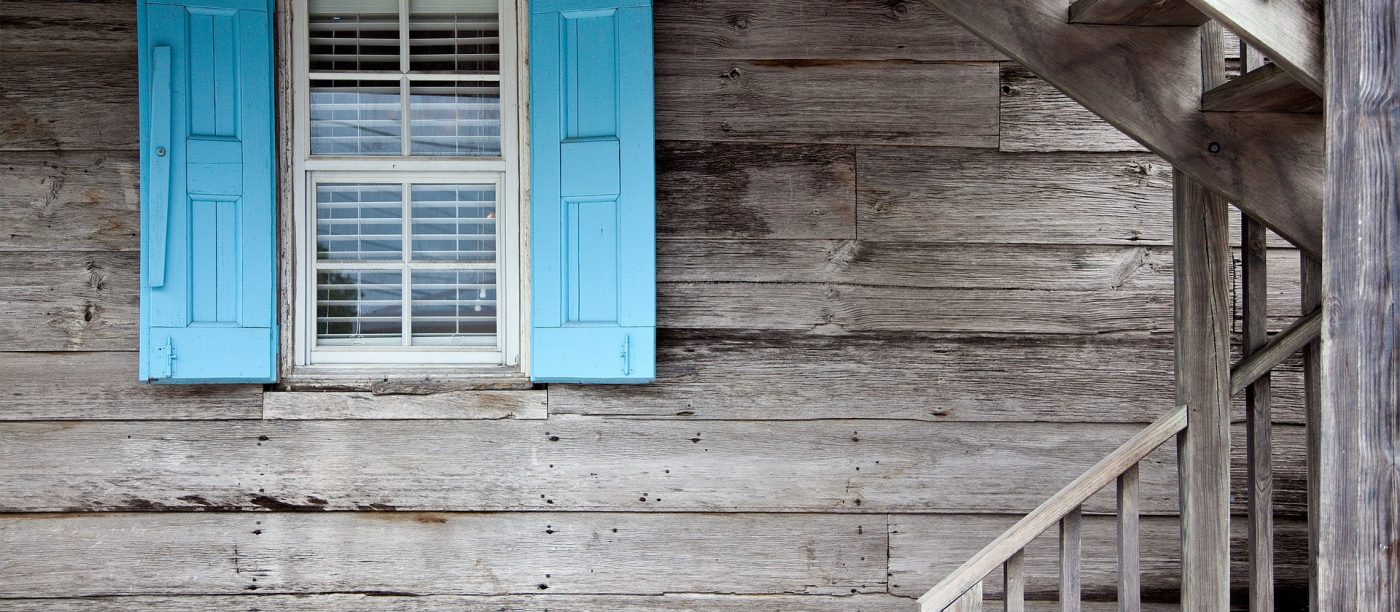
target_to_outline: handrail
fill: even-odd
[[[1288,357],[1319,337],[1321,332],[1322,311],[1320,307],[1309,314],[1301,317],[1281,332],[1273,337],[1263,346],[1231,367],[1230,390],[1232,395],[1240,392],[1271,370]]]
[[[941,612],[999,566],[1095,493],[1106,486],[1186,427],[1186,406],[1178,406],[1137,434],[1043,503],[918,599],[923,612]]]

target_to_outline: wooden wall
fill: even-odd
[[[267,392],[257,386],[157,387],[136,384],[138,189],[134,3],[130,1],[26,0],[0,3],[0,370],[0,608],[186,609],[261,606],[290,609],[899,610],[1012,522],[1172,404],[1170,168],[920,2],[893,0],[656,0],[660,343],[658,381],[645,387],[551,386],[547,389],[417,395]],[[1276,382],[1281,601],[1306,583],[1302,430],[1296,366]],[[1144,465],[1144,585],[1149,599],[1170,602],[1177,587],[1174,458],[1165,448]],[[1085,593],[1112,598],[1111,520],[1087,519]],[[1282,248],[1274,254],[1277,327],[1296,311],[1297,254]],[[1053,599],[1053,532],[1031,548],[1029,593]],[[1089,510],[1108,511],[1112,499],[1101,495]]]

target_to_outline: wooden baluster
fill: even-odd
[[[978,582],[950,606],[944,612],[982,612],[983,608],[983,590],[982,583]]]
[[[1060,597],[1062,612],[1081,612],[1081,570],[1082,506],[1077,506],[1060,520]]]
[[[1246,443],[1248,531],[1249,591],[1250,609],[1254,612],[1270,612],[1274,609],[1271,432],[1271,383],[1269,374],[1265,373],[1246,389]],[[1242,223],[1243,250],[1244,354],[1249,355],[1261,349],[1268,342],[1267,321],[1267,232],[1265,226],[1246,215]]]
[[[1118,608],[1119,612],[1140,612],[1140,596],[1139,477],[1139,465],[1133,464],[1117,479],[1117,528]]]
[[[1024,551],[1018,551],[1011,556],[1004,565],[1005,607],[1005,612],[1025,612],[1025,602]]]
[[[1310,610],[1318,610],[1318,570],[1317,557],[1319,548],[1321,455],[1321,369],[1322,363],[1320,339],[1305,346],[1302,351],[1302,361],[1304,377],[1304,400],[1307,446],[1306,453],[1307,477],[1309,589]],[[1301,309],[1305,315],[1322,306],[1322,266],[1321,261],[1305,253],[1301,253]]]

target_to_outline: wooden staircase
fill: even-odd
[[[1080,507],[1092,495],[1116,481],[1118,533],[1118,610],[1126,612],[1141,610],[1138,558],[1138,462],[1175,436],[1181,484],[1182,608],[1193,612],[1230,608],[1229,551],[1229,399],[1246,391],[1250,610],[1273,610],[1270,371],[1289,355],[1303,351],[1309,437],[1319,417],[1322,240],[1324,180],[1323,37],[1321,4],[1313,0],[1077,0],[1066,9],[1066,0],[925,0],[1175,166],[1176,408],[1128,441],[1036,509],[918,599],[922,611],[982,610],[982,582],[1001,567],[1006,611],[1024,611],[1024,548],[1057,523],[1060,536],[1060,608],[1080,611]],[[1271,339],[1265,330],[1266,229],[1285,237],[1303,252],[1303,317]],[[1232,259],[1226,210],[1228,201],[1243,214],[1244,359],[1230,366],[1229,267]],[[1243,40],[1244,75],[1226,81],[1222,25]],[[1309,505],[1317,498],[1317,444],[1309,439]],[[1317,513],[1309,507],[1310,561],[1317,547]]]

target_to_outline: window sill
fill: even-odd
[[[364,392],[376,395],[427,395],[450,392],[480,390],[528,390],[534,388],[528,376],[515,367],[501,366],[460,366],[456,367],[434,366],[405,368],[365,367],[301,366],[286,372],[275,386],[276,391],[335,391]]]
[[[526,376],[514,368],[495,367],[491,368],[452,368],[434,369],[414,368],[412,372],[386,373],[383,369],[301,368],[287,375],[274,391],[265,392],[263,398],[263,418],[277,420],[401,420],[412,419],[461,420],[547,419],[547,392],[532,385]]]

